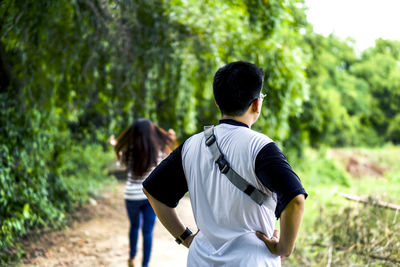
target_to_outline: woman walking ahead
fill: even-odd
[[[136,254],[139,228],[142,228],[143,240],[143,259],[142,266],[148,266],[152,245],[152,234],[156,216],[152,208],[142,190],[142,183],[157,165],[171,152],[174,147],[176,140],[174,132],[170,129],[168,133],[147,119],[138,119],[135,123],[125,130],[117,139],[115,143],[115,150],[117,157],[122,157],[121,161],[126,166],[127,174],[127,180],[125,188],[124,197],[130,222],[129,241],[130,239],[130,251],[129,266],[134,266],[134,261]]]

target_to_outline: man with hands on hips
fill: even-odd
[[[189,138],[169,155],[149,176],[143,183],[143,189],[158,218],[179,244],[189,247],[187,266],[281,266],[281,257],[287,257],[292,253],[302,218],[306,193],[299,179],[276,144],[267,136],[250,129],[260,115],[264,96],[261,92],[264,76],[263,71],[255,65],[247,62],[238,61],[226,65],[219,69],[214,76],[213,89],[215,101],[222,114],[219,124]],[[196,234],[191,232],[180,219],[174,208],[187,191],[189,194],[196,223],[199,230]],[[280,219],[280,237],[274,228],[275,218]]]

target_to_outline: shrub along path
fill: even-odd
[[[67,230],[45,233],[33,242],[29,242],[26,247],[27,255],[21,262],[21,266],[127,266],[128,252],[128,228],[129,222],[126,214],[123,196],[124,184],[120,182],[103,193],[100,199],[93,200],[77,214],[78,218]],[[173,239],[157,219],[154,231],[153,248],[150,265],[154,267],[161,266],[186,266],[187,249],[176,244]],[[188,196],[181,200],[178,210],[178,212],[185,223],[194,230],[196,229]],[[141,267],[141,253],[142,241],[140,236],[138,246],[139,246],[136,265]]]

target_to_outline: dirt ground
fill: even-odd
[[[129,249],[128,232],[129,223],[125,208],[123,197],[124,183],[120,183],[106,190],[99,199],[94,200],[78,213],[80,218],[65,230],[45,233],[38,237],[26,246],[27,255],[18,266],[107,266],[127,266],[127,262]],[[186,266],[187,249],[175,243],[173,238],[157,220],[154,231],[152,255],[150,263],[151,267],[166,266]],[[193,230],[197,230],[192,213],[189,197],[183,197],[178,208],[178,212],[184,223]],[[142,240],[140,235],[138,246],[138,251],[136,259],[136,266],[141,266],[142,248]]]

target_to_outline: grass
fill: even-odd
[[[354,148],[332,149],[323,151],[307,150],[304,157],[293,165],[309,195],[307,201],[302,225],[294,254],[285,261],[285,265],[294,266],[326,266],[330,264],[334,266],[391,266],[397,262],[370,257],[375,253],[368,250],[373,248],[380,251],[378,256],[390,252],[390,259],[394,258],[400,262],[400,255],[394,251],[400,251],[400,236],[394,232],[400,218],[393,211],[362,204],[347,200],[338,193],[344,193],[369,197],[400,205],[399,197],[400,191],[400,147],[388,145],[382,148]],[[363,238],[377,238],[386,236],[386,242],[391,245],[386,248],[378,242],[363,243]],[[336,248],[343,247],[343,251]],[[346,232],[340,231],[347,228]]]

